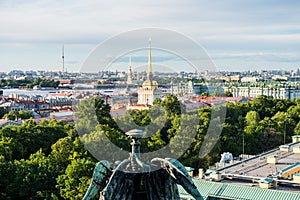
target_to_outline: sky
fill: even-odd
[[[190,38],[205,50],[218,70],[239,71],[245,70],[278,69],[288,70],[300,68],[300,1],[258,0],[247,1],[233,0],[222,1],[184,0],[119,1],[113,0],[106,1],[98,0],[0,0],[0,71],[9,71],[13,69],[58,71],[62,69],[61,55],[63,43],[65,50],[65,69],[70,72],[77,72],[82,70],[82,65],[97,46],[110,38],[128,31],[145,28],[152,27],[175,31]],[[153,51],[153,62],[159,65],[176,65],[176,62],[170,63],[164,62],[171,59],[158,59]],[[127,61],[120,59],[118,66],[122,66],[126,70],[128,66]],[[132,65],[137,65],[133,54]],[[158,41],[153,41],[157,46],[159,46]],[[148,43],[147,39],[145,39],[145,47]],[[145,63],[148,55],[145,55]]]

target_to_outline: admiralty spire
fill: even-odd
[[[161,98],[162,94],[162,91],[158,89],[158,84],[157,82],[153,80],[152,58],[151,43],[151,39],[149,39],[149,46],[148,59],[148,63],[147,80],[144,81],[142,85],[143,86],[138,89],[138,104],[152,105],[155,99],[157,98]]]

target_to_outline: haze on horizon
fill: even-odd
[[[300,67],[300,2],[295,0],[282,1],[276,0],[265,0],[243,1],[233,0],[213,2],[193,0],[189,1],[171,0],[160,1],[156,0],[139,2],[133,1],[120,1],[68,0],[64,1],[50,0],[31,0],[25,1],[17,0],[15,1],[0,1],[0,71],[8,71],[12,69],[31,70],[41,70],[56,71],[61,70],[61,53],[62,45],[65,44],[65,66],[68,71],[73,72],[79,71],[82,64],[91,52],[98,44],[111,37],[123,32],[146,27],[156,27],[176,31],[191,38],[204,48],[215,64],[218,70],[229,70],[233,71],[244,70],[279,69],[295,69]],[[168,58],[156,56],[158,64],[171,66]],[[122,58],[118,66],[124,66],[125,71],[128,66],[128,61]],[[140,57],[135,59],[144,61]]]

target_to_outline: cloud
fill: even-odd
[[[259,0],[247,1],[230,0],[224,1],[192,0],[188,1],[170,0],[135,1],[131,0],[127,1],[66,0],[62,1],[54,0],[31,0],[25,1],[18,0],[14,1],[0,1],[0,51],[7,51],[5,59],[0,56],[0,65],[1,69],[9,63],[15,64],[14,52],[25,51],[39,45],[48,48],[52,45],[60,45],[64,43],[72,45],[76,52],[77,60],[83,61],[91,49],[84,48],[80,51],[81,45],[95,45],[112,36],[124,31],[147,27],[160,27],[178,31],[194,39],[209,51],[246,51],[250,52],[257,51],[268,51],[272,50],[279,53],[300,52],[300,27],[299,23],[300,15],[299,9],[300,1]],[[37,59],[39,51],[30,50],[36,55],[29,59]],[[51,66],[54,62],[44,57]],[[40,59],[36,64],[42,63]]]

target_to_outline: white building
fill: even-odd
[[[300,89],[296,87],[281,87],[263,86],[259,87],[241,86],[231,86],[229,87],[223,87],[224,91],[230,91],[233,95],[233,97],[237,97],[242,96],[248,97],[255,98],[262,95],[269,96],[279,99],[289,99],[300,98]]]

